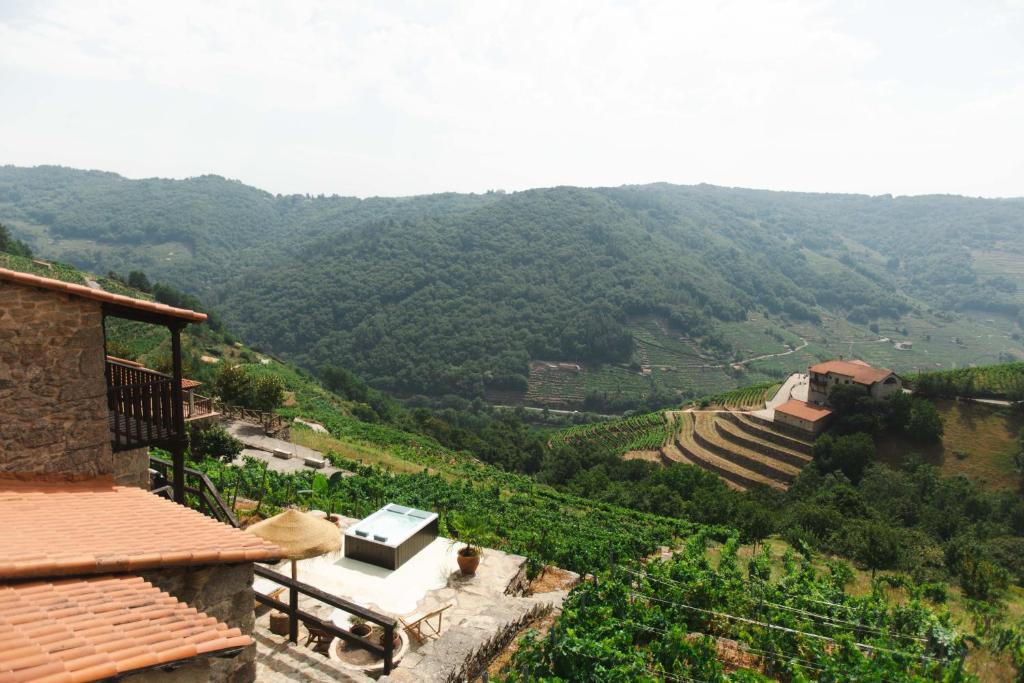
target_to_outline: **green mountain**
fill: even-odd
[[[401,199],[277,196],[214,175],[184,180],[129,180],[115,174],[53,167],[2,167],[0,171],[0,219],[39,254],[98,271],[138,269],[208,301],[246,341],[315,369],[329,363],[350,367],[377,386],[401,394],[484,396],[494,401],[615,409],[694,396],[773,379],[825,356],[853,355],[906,372],[1024,357],[1019,333],[1024,275],[1024,201],[937,196],[904,198],[766,192],[705,186],[655,185],[589,189],[568,187],[479,195],[442,194]]]

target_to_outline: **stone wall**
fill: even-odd
[[[101,307],[98,302],[0,281],[0,472],[59,473],[84,478],[113,472],[106,401],[105,362]]]
[[[239,628],[244,634],[251,635],[255,624],[252,562],[240,564],[167,569],[141,573],[144,579],[192,607],[233,627]],[[205,675],[201,681],[240,683],[255,680],[255,645],[245,649],[235,657],[226,659],[210,658],[204,662],[198,662],[195,666],[204,667]]]
[[[133,486],[150,490],[149,459],[149,447],[143,447],[135,449],[116,453],[113,456],[113,476],[116,484],[124,486]]]

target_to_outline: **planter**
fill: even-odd
[[[361,637],[365,638],[371,634],[372,629],[370,625],[363,623],[353,625],[349,630],[352,634]]]
[[[480,557],[478,553],[475,549],[463,548],[457,553],[457,562],[463,575],[474,575],[480,563]]]
[[[383,661],[373,656],[357,645],[348,643],[342,639],[336,638],[332,642],[329,652],[330,659],[338,663],[346,670],[369,676],[377,676],[383,672]],[[403,629],[396,629],[396,637],[400,643],[393,653],[393,664],[397,666],[409,650],[409,638]]]
[[[281,612],[275,611],[270,614],[269,622],[270,620],[269,629],[274,635],[288,635],[289,631],[289,616]]]

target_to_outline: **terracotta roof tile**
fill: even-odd
[[[775,412],[781,412],[802,419],[812,422],[816,422],[830,416],[833,411],[823,407],[812,405],[796,399],[790,399],[790,400],[775,408]]]
[[[893,371],[883,368],[875,368],[862,361],[831,360],[814,365],[809,369],[813,373],[822,374],[833,373],[851,377],[854,382],[870,386],[885,379],[891,375]]]
[[[93,681],[117,676],[136,670],[251,645],[250,638],[177,600],[139,577],[120,575],[0,586],[0,681]]]
[[[42,277],[23,272],[0,268],[0,280],[61,292],[83,298],[114,304],[145,311],[184,319],[193,322],[201,322],[207,319],[206,314],[186,309],[176,308],[163,304],[134,298],[55,279]]]
[[[280,559],[281,551],[276,546],[253,535],[221,523],[198,512],[134,487],[115,486],[110,479],[97,479],[79,482],[0,478],[0,564],[0,580],[132,571],[169,566],[216,564]]]

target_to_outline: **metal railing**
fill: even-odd
[[[383,659],[383,673],[387,676],[393,669],[394,645],[397,623],[394,619],[380,614],[344,599],[326,593],[314,587],[257,564],[255,568],[255,574],[287,588],[289,592],[289,602],[285,603],[263,594],[255,593],[255,599],[262,604],[272,607],[289,616],[289,639],[293,642],[297,642],[299,620],[308,627],[312,627],[364,648],[372,654]],[[301,594],[382,627],[384,636],[381,643],[376,643],[369,639],[355,634],[315,615],[299,608],[297,597]]]

